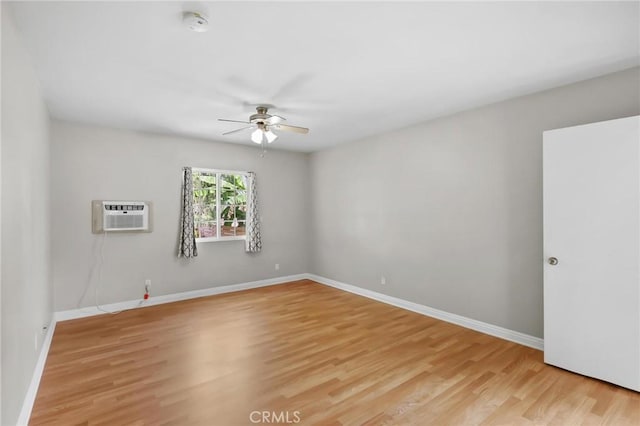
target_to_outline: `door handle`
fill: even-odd
[[[553,266],[557,265],[559,263],[557,258],[555,257],[549,257],[548,259],[548,263]]]

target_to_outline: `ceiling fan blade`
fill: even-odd
[[[282,122],[287,120],[283,117],[276,115],[271,115],[271,117],[266,120],[265,120],[268,125],[275,125]]]
[[[296,126],[286,125],[282,124],[278,124],[272,127],[279,130],[290,131],[303,134],[307,134],[310,130],[307,128]]]
[[[254,126],[248,126],[244,127],[230,131],[224,133],[221,135],[228,135],[236,133],[247,129],[250,129]]]
[[[235,120],[225,119],[218,119],[218,121],[229,122],[240,123],[247,124],[251,124],[250,122],[244,121]]]

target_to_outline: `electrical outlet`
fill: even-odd
[[[380,281],[381,285],[386,285],[387,281],[385,276],[381,276]]]
[[[277,262],[275,265],[275,269],[277,272],[280,268],[280,266]]]
[[[151,279],[146,279],[145,282],[145,290],[148,294],[150,291],[151,283]]]

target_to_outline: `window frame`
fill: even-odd
[[[195,239],[196,243],[220,242],[229,241],[242,241],[246,240],[246,235],[236,236],[220,236],[222,228],[222,225],[220,225],[222,209],[221,210],[220,189],[220,181],[219,176],[224,175],[239,175],[248,178],[249,172],[244,171],[204,168],[192,167],[192,172],[202,173],[205,174],[216,175],[216,237],[196,237]],[[249,186],[248,179],[246,179],[247,184],[245,190],[247,193],[247,205],[248,207]],[[245,222],[245,230],[246,228],[246,220]]]

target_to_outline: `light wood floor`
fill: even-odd
[[[108,315],[58,323],[31,419],[31,425],[126,425],[250,425],[267,411],[272,425],[274,419],[307,425],[505,425],[546,424],[569,425],[587,424],[640,425],[640,394],[543,364],[542,352],[308,281],[294,283],[174,303]]]

